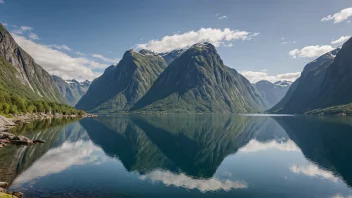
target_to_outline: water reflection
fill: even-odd
[[[47,141],[45,144],[32,147],[9,147],[9,151],[0,150],[2,159],[7,159],[12,163],[2,161],[0,165],[14,174],[4,177],[9,182],[13,181],[12,189],[23,191],[29,197],[61,195],[68,193],[72,196],[97,197],[198,197],[203,196],[228,197],[348,197],[352,192],[350,188],[352,174],[350,170],[352,147],[349,143],[352,137],[350,120],[341,118],[298,117],[268,117],[216,115],[121,115],[85,119],[75,122],[51,125],[43,124],[25,130],[20,127],[17,132],[32,137],[37,136]]]

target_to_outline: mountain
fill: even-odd
[[[262,97],[268,101],[269,105],[268,107],[270,108],[277,104],[286,94],[292,83],[293,82],[285,81],[278,81],[274,83],[264,80],[263,80],[256,83],[255,82],[255,86],[262,95]]]
[[[136,104],[132,109],[145,112],[151,111],[177,113],[186,113],[209,112],[219,113],[242,112],[258,112],[263,110],[266,106],[265,100],[261,97],[259,92],[251,85],[249,81],[235,70],[224,65],[214,46],[209,43],[203,43],[194,45],[171,63],[158,78],[150,89]]]
[[[159,53],[160,56],[162,56],[168,65],[172,63],[172,62],[186,51],[185,49],[181,49],[177,50],[174,50],[170,52],[164,53]]]
[[[321,107],[322,106],[318,103],[320,95],[322,92],[322,86],[324,82],[327,74],[328,69],[332,64],[339,53],[340,49],[336,49],[321,56],[317,59],[307,64],[301,74],[300,78],[295,81],[291,86],[288,92],[284,98],[276,105],[269,111],[273,112],[284,113],[303,113],[307,111]]]
[[[66,80],[66,81],[59,77],[54,75],[55,76],[52,76],[53,79],[60,92],[61,96],[63,96],[65,99],[67,104],[72,105],[70,106],[75,106],[81,98],[85,95],[88,90],[89,87],[91,83],[92,82],[88,81],[88,80],[81,83],[75,80]]]
[[[2,88],[9,91],[28,98],[63,103],[64,99],[62,98],[59,91],[55,85],[54,81],[48,72],[45,71],[40,65],[36,64],[33,58],[20,47],[18,45],[10,34],[5,28],[4,26],[0,24],[0,67],[1,71],[0,76],[0,80]]]
[[[150,51],[144,50],[139,53],[133,50],[126,51],[121,61],[115,66],[111,66],[106,69],[103,75],[93,81],[88,91],[81,99],[76,106],[76,108],[93,112],[110,113],[122,111],[128,111],[149,89],[160,74],[167,66],[167,64],[161,56],[153,53]]]

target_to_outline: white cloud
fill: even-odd
[[[27,26],[20,26],[20,29],[24,31],[30,31],[34,28]]]
[[[23,26],[17,27],[19,26],[12,25],[12,27],[17,28],[11,31],[11,32],[16,34],[21,35],[25,32],[28,31],[30,32],[34,29],[31,27],[27,26]]]
[[[0,4],[5,4],[4,0],[0,0]]]
[[[282,37],[281,40],[284,40],[286,38]]]
[[[262,80],[266,80],[272,82],[282,81],[285,80],[293,82],[299,77],[301,73],[299,72],[291,73],[287,73],[275,75],[270,75],[266,72],[262,71],[259,72],[251,71],[244,70],[244,71],[239,72],[248,79],[251,83],[255,83]]]
[[[339,178],[334,175],[333,172],[319,168],[317,165],[313,164],[308,164],[310,165],[293,165],[290,167],[290,171],[297,174],[302,174],[311,177],[317,177],[330,180],[336,183]]]
[[[92,69],[104,69],[109,65],[99,63],[82,57],[74,58],[68,55],[49,46],[45,45],[39,44],[22,36],[12,33],[12,35],[16,42],[28,53],[33,57],[35,61],[51,74],[60,76],[65,79],[69,79],[86,80],[84,79],[93,80],[101,74],[92,71]]]
[[[180,187],[192,190],[193,189],[197,189],[201,191],[201,192],[216,191],[221,190],[228,191],[232,189],[241,189],[248,188],[247,184],[243,182],[237,181],[232,181],[228,179],[224,180],[219,180],[215,178],[205,179],[196,179],[188,176],[182,173],[180,174],[175,174],[171,172],[167,171],[163,171],[157,170],[140,177],[143,180],[149,179],[154,182],[159,181],[161,182],[167,186],[171,185],[173,186]]]
[[[53,48],[61,50],[72,51],[72,49],[66,45],[57,45],[53,44],[55,45],[49,45],[49,47],[53,47]]]
[[[92,57],[100,59],[106,62],[115,63],[115,64],[119,62],[119,59],[111,59],[107,58],[102,55],[98,54],[92,54]]]
[[[329,45],[317,45],[313,46],[307,46],[301,49],[297,49],[291,50],[288,54],[294,58],[300,57],[307,58],[311,58],[320,56],[335,49],[335,48]]]
[[[244,31],[236,30],[232,30],[229,28],[222,29],[204,28],[199,29],[201,30],[195,31],[194,30],[181,34],[175,34],[171,36],[165,36],[159,40],[150,40],[149,42],[142,44],[137,44],[136,46],[137,48],[148,49],[157,52],[168,52],[176,49],[180,49],[192,46],[193,44],[203,42],[207,42],[211,43],[217,47],[225,44],[228,42],[236,40],[249,40],[253,37],[259,35],[259,33],[252,33]]]
[[[4,26],[7,26],[8,24],[4,22],[5,23],[0,23]]]
[[[219,20],[228,19],[228,17],[224,15],[225,16],[222,16],[218,17]]]
[[[284,44],[282,45],[287,44],[289,43],[285,41],[281,43]]]
[[[338,44],[342,44],[346,42],[346,41],[352,37],[349,36],[343,36],[338,39],[331,42],[332,45]]]
[[[271,149],[282,151],[292,152],[293,151],[300,151],[300,148],[291,140],[289,140],[285,142],[278,142],[274,140],[267,142],[260,142],[256,140],[250,140],[250,142],[239,150],[241,152],[247,153],[254,152],[263,151]]]
[[[39,36],[33,33],[30,33],[28,37],[33,40],[38,40],[39,38]]]
[[[345,23],[351,23],[351,20],[349,20]]]
[[[352,15],[352,6],[351,8],[347,8],[340,11],[341,12],[336,13],[333,15],[329,15],[321,19],[322,22],[327,21],[334,20],[334,23],[340,23],[349,19]]]

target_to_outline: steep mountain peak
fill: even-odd
[[[260,80],[262,81],[258,81],[258,82],[254,84],[259,85],[270,84],[274,84],[272,82],[265,80]],[[275,84],[276,84],[276,83],[275,82]]]
[[[146,49],[142,49],[138,52],[141,54],[146,55],[153,55],[154,56],[159,54],[151,50]]]
[[[23,85],[27,87],[32,93],[42,99],[47,100],[58,102],[64,102],[64,101],[54,83],[53,79],[50,74],[34,61],[34,59],[18,45],[11,35],[5,28],[1,23],[0,26],[0,57],[10,64],[16,70],[12,72],[16,79],[11,79],[18,81]]]
[[[315,70],[319,70],[317,72],[320,70],[329,66],[335,58],[337,54],[340,50],[342,48],[337,48],[332,51],[328,52],[321,56],[311,62],[307,64],[303,70],[301,75],[304,76],[311,72]],[[324,66],[326,67],[321,67]]]
[[[133,50],[129,50],[125,52],[123,57],[116,67],[115,66],[111,66],[106,70],[102,76],[93,81],[87,93],[79,102],[76,107],[87,111],[113,113],[111,112],[127,111],[145,94],[160,74],[168,66],[161,56],[156,56],[144,55]]]
[[[209,43],[199,43],[194,45],[171,63],[159,77],[148,92],[144,96],[131,110],[151,111],[185,112],[254,112],[262,110],[265,102],[260,95],[252,86],[248,80],[234,70],[225,66],[214,46]]]
[[[283,81],[278,81],[274,83],[275,85],[282,86],[291,86],[292,84],[292,82],[290,81],[285,80]]]

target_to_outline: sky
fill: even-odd
[[[99,1],[95,0],[32,0],[0,0],[0,22],[7,28],[18,44],[30,54],[38,64],[42,66],[51,74],[60,76],[65,79],[92,80],[101,75],[106,67],[117,64],[127,49],[148,49],[158,52],[166,52],[175,49],[186,48],[198,42],[209,42],[215,45],[218,52],[226,65],[237,70],[245,76],[252,82],[263,80],[275,81],[280,80],[287,80],[294,81],[300,74],[305,65],[319,56],[340,46],[352,35],[352,0],[297,0],[293,1],[285,0],[179,0],[175,1],[157,0],[130,0],[126,1],[110,0]]]

